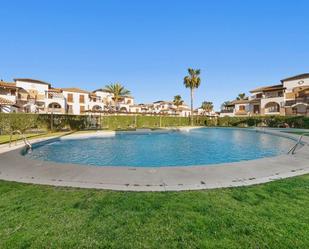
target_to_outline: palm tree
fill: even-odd
[[[183,101],[181,96],[179,95],[178,95],[174,96],[173,104],[177,107],[178,110],[178,107],[184,103],[184,101]]]
[[[246,98],[246,94],[245,93],[241,93],[237,95],[239,96],[235,99],[240,100],[244,100]]]
[[[222,102],[221,109],[225,109],[231,102],[229,101],[225,101],[223,104]]]
[[[130,91],[126,89],[119,83],[113,83],[115,84],[106,85],[104,89],[106,91],[113,94],[114,95],[113,99],[115,103],[116,109],[118,108],[118,104],[120,99],[125,96],[130,94]]]
[[[213,103],[211,102],[205,101],[203,102],[202,103],[201,107],[205,112],[209,112],[208,113],[212,111],[214,106],[213,107]]]
[[[184,78],[184,84],[186,88],[190,88],[191,104],[191,125],[193,125],[193,103],[194,93],[194,89],[199,87],[201,82],[201,78],[199,77],[200,73],[200,69],[196,69],[189,68],[188,71],[189,75]]]

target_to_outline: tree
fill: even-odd
[[[224,101],[226,102],[222,103],[221,108],[222,110],[226,108],[231,102],[229,101]]]
[[[211,102],[206,101],[202,102],[201,108],[206,112],[208,113],[212,111],[213,110],[213,106],[214,107],[212,102]]]
[[[179,95],[178,95],[174,96],[173,104],[177,107],[178,110],[178,107],[184,103],[184,101],[183,101],[181,96]]]
[[[199,77],[200,73],[200,69],[195,69],[189,68],[188,71],[189,75],[185,77],[184,78],[184,83],[185,87],[190,89],[191,105],[191,125],[193,125],[193,107],[194,89],[195,89],[199,87],[201,82],[201,78]]]
[[[126,89],[119,83],[113,83],[115,84],[106,85],[104,89],[106,91],[113,94],[113,99],[115,103],[116,109],[118,109],[118,104],[120,99],[125,96],[130,94],[130,91]]]
[[[235,99],[240,100],[244,100],[246,98],[246,94],[245,93],[241,93],[237,95],[239,96]]]

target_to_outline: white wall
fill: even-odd
[[[79,93],[75,92],[63,91],[63,94],[65,98],[66,102],[66,107],[67,109],[69,104],[70,106],[71,104],[73,112],[72,114],[78,115],[81,114],[80,111],[80,106],[84,106],[85,108],[85,110],[89,110],[89,94],[85,93]],[[73,96],[73,103],[68,102],[68,94],[72,94]],[[84,95],[84,103],[80,103],[79,101],[79,97],[80,95]]]
[[[95,102],[90,100],[89,103],[89,110],[92,110],[94,106],[100,106],[102,111],[103,111],[105,106],[104,103],[102,103],[101,99],[100,101],[98,100]]]
[[[107,92],[101,91],[95,91],[95,94],[100,97],[101,97],[101,101],[103,102],[107,101],[108,102],[112,102],[113,94]]]
[[[286,89],[285,91],[288,92],[292,92],[293,88],[297,87],[308,86],[309,86],[309,78],[304,78],[306,79],[301,79],[288,81],[284,81],[283,84]]]
[[[134,98],[130,97],[124,97],[124,104],[133,105],[134,105]]]
[[[33,83],[29,82],[25,82],[17,80],[16,82],[16,86],[19,87],[20,87],[28,91],[29,90],[34,90],[38,91],[38,94],[42,94],[45,95],[45,92],[49,89],[49,85],[45,84]]]
[[[250,110],[250,103],[245,103],[241,104],[235,104],[235,107],[234,112],[238,112],[241,111],[240,108],[240,106],[245,106],[245,110],[243,111],[249,112]]]
[[[284,101],[284,97],[275,97],[277,98],[273,98],[261,99],[261,108],[265,108],[265,106],[266,104],[271,102],[275,102],[279,104],[279,106],[282,106],[282,104]]]
[[[62,107],[65,111],[66,109],[66,103],[64,98],[55,98],[51,99],[45,98],[45,107],[48,108],[49,104],[53,103],[57,103],[61,105],[61,109]]]
[[[14,95],[10,95],[0,94],[0,97],[4,98],[11,101],[15,103],[16,99],[16,96]]]
[[[223,117],[233,117],[236,115],[233,113],[220,113],[220,115],[218,116]]]
[[[139,106],[130,106],[129,111],[132,112],[139,112],[140,114],[141,110],[141,107]]]

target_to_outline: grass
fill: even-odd
[[[40,134],[32,133],[26,133],[25,135],[29,140],[34,139],[48,137],[53,136],[64,135],[68,133],[69,132],[49,132],[47,133],[38,133]],[[0,144],[2,144],[9,143],[10,139],[10,135],[0,135]],[[14,144],[15,140],[15,139],[22,140],[22,136],[20,136],[17,134],[16,134],[12,136],[12,141]]]
[[[119,192],[43,186],[0,181],[0,248],[135,248],[238,248],[280,248],[309,248],[309,175],[293,178],[256,186],[204,191],[153,193]]]
[[[72,133],[74,132],[76,134],[93,133],[97,131],[112,132],[111,130],[83,130],[81,131],[66,131],[39,133],[26,133],[25,135],[29,140],[33,139],[49,137],[54,136],[60,136]],[[7,135],[0,135],[0,144],[2,144],[9,143],[10,139],[10,135],[6,134]],[[17,138],[19,142],[23,138],[17,134],[14,134],[12,137],[12,142],[14,143]],[[115,131],[134,131],[137,129],[119,129]],[[154,128],[151,130],[162,130],[162,128]]]
[[[91,133],[96,132],[93,130],[86,130],[82,131],[75,131],[77,132],[71,131],[63,131],[55,132],[37,133],[26,133],[25,135],[29,140],[33,139],[49,137],[56,136],[61,136],[69,134],[74,132],[76,134]],[[2,144],[9,143],[10,137],[10,135],[0,135],[0,144]],[[14,144],[15,140],[15,139],[22,140],[22,137],[17,134],[16,134],[12,136],[12,141]]]

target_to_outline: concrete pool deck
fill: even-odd
[[[150,167],[103,167],[69,164],[64,164],[30,159],[21,155],[20,150],[24,147],[21,142],[16,146],[9,148],[7,144],[0,147],[0,179],[4,180],[20,182],[58,186],[62,186],[116,190],[123,191],[171,191],[192,190],[244,186],[263,183],[275,180],[309,173],[309,137],[303,137],[305,144],[298,149],[294,155],[285,155],[254,160],[203,166],[169,167],[154,168]],[[272,129],[264,129],[259,131],[296,139],[298,139],[299,135],[288,134]],[[84,136],[110,136],[116,134],[112,132],[98,132],[87,134],[79,134],[78,137]],[[48,140],[53,138],[46,138],[30,140],[33,143]],[[72,138],[77,137],[76,135],[68,135],[67,138]],[[138,132],[150,132],[145,129]]]

